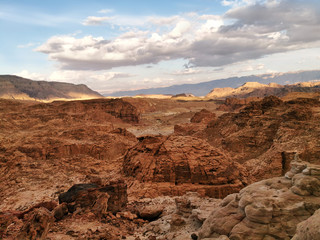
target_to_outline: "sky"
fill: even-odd
[[[320,0],[164,0],[160,1],[146,0],[111,0],[0,0],[0,74],[12,74],[35,80],[57,81],[78,84],[85,84],[92,89],[104,94],[124,90],[133,90],[154,87],[163,87],[177,84],[196,83],[236,76],[270,73],[320,69]]]

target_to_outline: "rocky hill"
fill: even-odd
[[[226,88],[214,88],[210,93],[206,95],[207,98],[214,99],[237,98],[245,98],[254,97],[261,98],[272,95],[274,96],[283,97],[288,94],[294,92],[308,93],[313,92],[320,92],[320,81],[314,81],[312,82],[305,82],[288,85],[281,85],[276,83],[262,84],[258,82],[248,82],[239,87],[235,88],[228,87]]]
[[[29,100],[43,100],[66,99],[86,99],[99,98],[103,96],[90,89],[84,84],[77,85],[68,83],[58,82],[36,81],[31,80],[16,76],[12,75],[0,75],[0,98],[10,99]]]

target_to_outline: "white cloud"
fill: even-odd
[[[201,73],[202,71],[198,69],[190,68],[186,68],[186,69],[179,71],[173,72],[172,75],[178,75],[176,76],[185,75],[192,75]]]
[[[177,22],[180,18],[179,16],[172,16],[170,17],[151,17],[149,18],[149,22],[153,24],[162,26],[163,25],[171,25]]]
[[[243,68],[239,71],[241,72],[254,72],[259,71],[265,69],[265,65],[261,63],[259,64],[254,64],[253,61],[248,61],[248,63],[242,67]],[[249,74],[251,73],[247,73]]]
[[[234,7],[244,6],[253,5],[258,3],[267,2],[274,2],[277,0],[270,0],[272,1],[264,0],[222,0],[221,3],[223,6]]]
[[[114,10],[112,9],[102,9],[99,11],[97,12],[100,13],[105,14],[114,12]]]
[[[175,27],[169,34],[170,37],[175,38],[181,38],[185,32],[186,33],[189,30],[191,26],[190,22],[185,20],[182,20],[178,22]]]
[[[118,72],[102,72],[98,73],[90,71],[83,71],[63,70],[59,70],[51,73],[46,79],[46,80],[51,81],[66,82],[79,83],[86,83],[86,84],[94,82],[96,83],[99,82],[106,82],[114,79],[131,77],[134,76],[129,74]]]
[[[118,79],[134,77],[134,75],[120,72],[100,72],[98,73],[94,71],[82,71],[64,70],[60,70],[54,71],[47,75],[39,73],[31,72],[27,70],[23,70],[23,71],[13,74],[21,77],[33,80],[40,80],[60,82],[67,82],[77,84],[83,83],[95,88],[97,83],[102,84],[102,85],[110,81]]]
[[[101,25],[111,21],[112,19],[113,21],[113,17],[106,17],[108,16],[100,17],[94,16],[90,16],[86,18],[82,23],[82,24],[86,26],[95,25]]]
[[[258,64],[256,69],[259,70],[261,70],[265,68],[265,65],[263,64]]]
[[[38,44],[40,43],[34,43],[30,42],[30,43],[18,45],[17,48],[28,48],[33,47]]]
[[[13,74],[24,78],[35,80],[45,80],[46,78],[46,76],[44,74],[36,73],[29,72],[28,70],[22,70],[22,71],[18,73],[15,73]]]
[[[237,1],[224,1],[224,4],[232,4],[236,6],[227,12],[224,16],[188,14],[163,18],[143,16],[140,19],[120,16],[95,18],[91,17],[92,22],[87,19],[90,23],[102,21],[109,21],[120,26],[126,26],[130,24],[144,27],[144,31],[132,29],[111,40],[100,37],[86,36],[80,39],[73,36],[53,36],[35,50],[48,54],[50,59],[59,62],[62,69],[79,70],[107,70],[115,67],[130,66],[145,64],[154,64],[164,61],[176,59],[184,59],[188,62],[188,66],[217,67],[248,60],[257,59],[267,55],[312,47],[320,46],[320,15],[319,8],[313,8],[300,2],[284,0],[280,2],[272,0],[265,1],[239,0]]]

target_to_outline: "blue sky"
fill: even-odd
[[[86,84],[92,89],[105,93],[122,90],[167,86],[175,84],[193,83],[235,76],[316,69],[320,69],[320,3],[316,0],[216,0],[125,1],[93,0],[44,1],[0,0],[0,74],[14,74],[36,80],[61,81]]]

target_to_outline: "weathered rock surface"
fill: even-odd
[[[150,206],[145,206],[138,209],[138,216],[143,219],[151,221],[156,219],[162,214],[163,210],[164,207],[160,205],[157,206],[153,205],[148,205]]]
[[[177,129],[177,134],[181,135],[186,134],[206,140],[213,146],[218,146],[230,155],[232,159],[242,164],[250,173],[250,177],[249,181],[253,182],[276,176],[283,176],[289,169],[290,163],[293,159],[296,153],[303,160],[312,163],[319,162],[318,158],[320,133],[320,126],[318,119],[320,102],[316,99],[298,99],[285,102],[276,97],[271,96],[256,102],[252,102],[244,108],[238,113],[226,113],[208,123],[206,127],[201,131],[192,131],[192,127],[183,129],[184,128]]]
[[[184,184],[185,191],[188,191],[188,185],[194,188],[193,184],[197,185],[198,191],[205,195],[216,197],[222,197],[239,190],[246,184],[246,173],[240,165],[231,161],[229,157],[220,150],[199,139],[188,136],[171,136],[167,137],[159,136],[157,137],[151,137],[141,138],[139,143],[128,151],[124,158],[123,171],[126,176],[130,176],[141,182],[166,183],[171,183],[167,190],[167,194],[172,194],[173,189],[177,186]]]
[[[66,192],[59,195],[59,203],[67,203],[67,205],[69,212],[74,212],[78,208],[84,209],[89,208],[91,209],[99,215],[105,214],[108,211],[115,213],[122,210],[126,206],[127,202],[127,186],[122,180],[117,182],[112,182],[108,185],[103,186],[99,186],[96,184],[78,184],[73,186]]]
[[[292,169],[287,175],[287,177],[281,177],[264,180],[250,185],[240,191],[240,193],[230,195],[223,200],[218,208],[213,211],[204,223],[199,233],[200,240],[221,235],[227,235],[231,239],[288,239],[294,236],[298,224],[307,219],[320,207],[320,199],[317,192],[312,189],[317,189],[320,185],[320,178],[315,172],[311,173],[311,169],[319,169],[319,166],[312,166],[305,162],[294,162]],[[310,185],[310,178],[312,178],[312,188]]]
[[[99,181],[107,182],[121,178],[119,173],[122,162],[120,158],[129,148],[137,143],[137,138],[123,127],[131,125],[123,120],[136,122],[138,115],[134,115],[136,107],[124,101],[113,101],[101,99],[89,101],[55,102],[48,104],[0,100],[0,169],[3,174],[0,175],[0,210],[25,210],[38,203],[51,200],[65,190],[78,183],[85,182]],[[119,107],[113,109],[115,116],[108,112],[108,108],[112,109],[115,105]]]
[[[216,116],[217,115],[205,109],[203,109],[199,112],[195,113],[195,114],[190,120],[191,123],[207,123],[213,120]]]
[[[19,233],[16,238],[19,239],[24,239],[41,240],[45,239],[49,230],[49,228],[53,221],[53,217],[51,213],[45,208],[37,208],[25,216],[26,221],[25,222]]]
[[[306,220],[298,224],[297,228],[296,233],[292,239],[293,240],[303,240],[320,239],[320,230],[319,232],[320,226],[320,209],[319,209],[309,218]]]
[[[241,98],[229,97],[225,99],[224,103],[220,105],[217,109],[218,110],[228,112],[232,112],[239,109],[244,107],[244,106],[249,104],[250,102],[259,101],[261,100],[261,98],[255,97]]]
[[[174,127],[174,134],[177,135],[193,135],[199,132],[204,130],[209,122],[215,120],[216,116],[215,114],[205,109],[203,109],[200,111],[195,113],[191,118],[189,123],[180,124],[176,124]]]
[[[146,224],[141,228],[136,230],[135,234],[130,239],[139,239],[143,240],[150,239],[168,239],[177,240],[196,239],[191,237],[193,235],[197,237],[196,233],[201,226],[204,220],[209,216],[210,212],[216,208],[221,201],[220,199],[204,198],[197,193],[193,192],[189,192],[181,197],[172,197],[164,196],[151,199],[142,199],[135,203],[135,205],[143,204],[143,206],[156,209],[157,206],[162,206],[162,213],[158,219]]]

